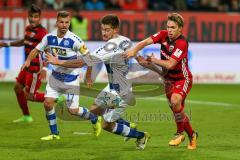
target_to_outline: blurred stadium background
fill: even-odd
[[[91,126],[86,122],[72,122],[59,120],[59,125],[61,132],[62,140],[58,142],[42,142],[38,139],[48,132],[42,104],[30,103],[30,109],[35,121],[31,124],[13,124],[12,120],[21,115],[13,90],[13,82],[24,61],[24,49],[20,47],[0,48],[0,157],[7,159],[103,159],[180,159],[188,160],[209,159],[230,159],[235,160],[239,159],[240,139],[239,141],[240,125],[239,121],[240,109],[239,93],[240,89],[240,13],[240,0],[0,0],[0,40],[11,41],[23,38],[25,27],[27,23],[27,9],[33,2],[43,9],[42,16],[42,23],[50,32],[55,28],[56,10],[70,10],[73,16],[71,30],[85,40],[88,47],[92,50],[102,43],[99,20],[102,16],[108,13],[113,13],[119,16],[121,20],[120,34],[130,37],[134,41],[139,41],[155,33],[165,27],[166,17],[169,12],[178,12],[182,14],[185,20],[184,34],[190,42],[189,51],[190,67],[194,77],[194,85],[188,98],[186,109],[191,118],[193,126],[199,131],[200,135],[198,149],[190,153],[183,144],[178,148],[169,148],[167,144],[175,130],[174,122],[164,96],[150,97],[138,100],[137,106],[130,108],[125,116],[129,119],[138,122],[140,127],[152,133],[152,139],[144,152],[135,151],[133,142],[123,144],[122,139],[104,132],[97,141],[91,134]],[[157,55],[159,46],[153,45],[141,51],[143,55],[153,52]],[[81,97],[80,104],[88,106],[93,102],[93,98]],[[106,82],[106,76],[103,71],[97,82]],[[88,133],[80,136],[73,133]],[[94,88],[102,88],[97,83]]]

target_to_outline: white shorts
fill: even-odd
[[[107,108],[114,108],[118,107],[122,108],[123,107],[127,107],[128,105],[133,106],[137,103],[136,102],[135,98],[132,93],[132,92],[127,93],[129,94],[121,95],[121,96],[117,94],[117,92],[113,90],[110,90],[108,86],[101,91],[95,99],[95,104],[100,107]]]
[[[104,111],[103,117],[106,122],[114,122],[121,118],[124,113],[124,112],[126,108],[113,108],[115,109],[106,108],[105,113]]]
[[[120,96],[114,91],[109,89],[109,87],[107,86],[100,92],[95,100],[95,104],[100,107],[105,108],[105,113],[104,111],[103,117],[106,122],[113,122],[121,118],[127,106],[134,106],[136,103],[135,97],[133,96],[132,92],[129,92],[128,94]],[[116,103],[116,99],[118,99],[119,97],[118,103]],[[112,102],[114,101],[115,103]]]
[[[67,103],[67,107],[72,109],[80,107],[79,106],[79,88],[80,90],[79,84],[79,80],[76,80],[71,82],[65,83],[67,82],[62,82],[58,80],[57,80],[51,76],[48,81],[46,88],[45,95],[45,97],[54,98],[56,98],[55,99],[61,95],[63,95],[66,97]]]

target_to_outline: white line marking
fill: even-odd
[[[194,104],[205,105],[222,106],[227,106],[225,107],[234,106],[240,106],[236,104],[232,104],[221,102],[216,102],[204,101],[190,100],[186,100],[184,101],[190,104]],[[148,100],[146,99],[152,100],[163,101],[167,101],[167,100],[166,98],[158,97],[150,97],[146,98],[137,98],[140,99],[144,99]]]
[[[73,132],[73,134],[78,135],[89,135],[93,133],[83,132]]]

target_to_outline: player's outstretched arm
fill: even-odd
[[[70,60],[59,60],[57,56],[55,55],[49,54],[51,53],[46,53],[46,55],[47,63],[54,64],[52,65],[57,65],[69,68],[80,68],[84,66],[85,64],[85,62],[80,59]]]
[[[40,51],[38,49],[34,48],[30,53],[27,58],[25,62],[21,68],[22,71],[24,68],[28,68],[30,66],[30,62],[37,56],[37,53],[38,55]]]
[[[163,73],[157,66],[152,63],[149,63],[146,59],[145,60],[143,56],[137,56],[136,59],[138,63],[142,66],[151,70],[158,73],[160,75],[164,74]]]
[[[92,76],[92,66],[88,66],[87,68],[86,75],[86,84],[88,88],[91,88],[93,84],[92,78],[91,74]]]
[[[137,44],[134,48],[128,51],[124,54],[124,57],[128,59],[129,58],[136,56],[139,51],[145,47],[153,43],[153,41],[151,37],[148,38],[138,43]]]
[[[178,63],[177,60],[174,59],[170,57],[168,60],[164,60],[158,59],[153,56],[148,56],[147,60],[149,63],[153,63],[160,66],[165,68],[169,70],[170,68],[170,70],[174,68],[177,64]]]
[[[19,46],[23,46],[24,44],[24,39],[20,40],[9,42],[0,41],[0,48],[4,47],[17,46],[15,47]]]

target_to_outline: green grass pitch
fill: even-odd
[[[169,109],[164,95],[157,97],[148,98],[144,97],[137,99],[137,105],[133,107],[129,107],[124,117],[133,121],[137,121],[139,130],[148,131],[152,137],[144,151],[135,150],[135,144],[133,139],[126,143],[121,136],[111,134],[103,131],[99,138],[96,138],[91,134],[92,130],[90,123],[86,121],[68,121],[58,120],[58,126],[60,131],[61,139],[58,141],[42,142],[39,137],[45,136],[49,134],[48,124],[45,118],[45,114],[42,103],[29,103],[31,113],[35,122],[28,124],[15,124],[11,121],[21,116],[13,89],[13,83],[6,83],[0,82],[0,159],[3,160],[89,160],[182,160],[238,160],[240,156],[240,124],[239,120],[240,114],[240,85],[194,85],[187,99],[185,110],[190,117],[192,125],[199,133],[198,146],[197,150],[191,151],[186,149],[188,139],[178,147],[169,147],[168,143],[175,132],[175,126],[170,109]],[[80,100],[81,105],[89,106],[93,102],[93,98],[89,98],[84,96]],[[86,134],[72,134],[77,133],[88,133]]]

